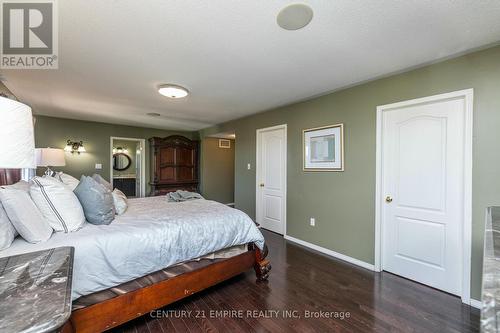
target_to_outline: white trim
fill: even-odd
[[[225,205],[229,206],[233,206],[234,208],[235,204],[234,202],[231,203],[226,203]]]
[[[463,272],[462,295],[462,301],[465,303],[471,303],[470,293],[471,275],[471,263],[472,241],[472,181],[473,159],[473,89],[463,90],[465,106],[465,128],[464,133],[465,137],[464,150],[464,202],[463,213],[464,220],[463,233],[463,243],[462,247],[463,253]]]
[[[482,302],[478,300],[472,299],[471,297],[470,302],[470,306],[478,309],[482,309]]]
[[[347,262],[361,267],[369,270],[374,271],[374,265],[346,255],[342,254],[320,246],[298,239],[288,235],[283,236],[285,239],[303,246],[317,251],[327,255]]]
[[[287,224],[287,167],[288,163],[287,158],[287,152],[288,148],[287,139],[287,124],[283,124],[270,127],[258,129],[256,131],[256,159],[255,168],[256,172],[255,195],[256,199],[255,203],[256,207],[255,211],[255,215],[256,221],[258,216],[258,195],[260,179],[259,170],[259,156],[260,138],[260,134],[267,131],[271,131],[279,129],[284,129],[284,141],[285,148],[284,155],[284,164],[285,162],[284,171],[284,180],[285,178],[283,193],[283,229],[282,231],[284,236],[286,236]]]
[[[146,167],[145,163],[146,159],[146,152],[145,139],[138,138],[118,137],[111,136],[110,139],[110,182],[113,187],[113,140],[119,140],[140,142],[142,152],[141,157],[141,168],[140,172],[141,182],[141,192],[138,197],[146,197],[146,177],[145,175],[146,171]]]
[[[376,135],[376,185],[375,202],[376,206],[375,221],[375,271],[380,272],[383,266],[382,263],[382,201],[383,193],[381,193],[383,180],[382,177],[382,143],[383,139],[382,126],[382,113],[393,109],[443,100],[462,97],[465,104],[465,122],[464,163],[464,196],[463,200],[464,204],[463,216],[464,216],[462,233],[463,237],[462,242],[462,268],[463,272],[462,283],[462,293],[461,298],[463,303],[472,304],[470,297],[471,255],[472,202],[472,150],[473,128],[473,89],[466,89],[458,91],[431,96],[379,106],[377,108]]]

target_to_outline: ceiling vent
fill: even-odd
[[[223,148],[227,149],[231,148],[231,141],[227,139],[219,139],[219,148]]]

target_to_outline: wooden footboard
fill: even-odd
[[[267,249],[261,252],[255,245],[249,244],[249,251],[239,255],[207,266],[154,284],[81,309],[73,311],[69,321],[63,328],[62,332],[101,332],[117,326],[147,313],[153,310],[158,309],[249,270],[253,267],[256,272],[258,281],[263,281],[267,279],[271,265],[265,258],[267,254]]]
[[[257,279],[258,282],[267,281],[271,267],[270,261],[264,258],[266,258],[268,253],[268,249],[265,245],[264,250],[262,253],[254,244],[250,244],[250,248],[254,251],[255,257],[254,269],[256,273]]]

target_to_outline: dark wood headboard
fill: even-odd
[[[17,182],[21,179],[21,169],[0,169],[0,186],[5,185],[9,185],[13,184]]]

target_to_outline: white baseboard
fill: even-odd
[[[226,203],[225,205],[233,207],[235,206],[235,203],[233,202],[231,203]]]
[[[470,299],[470,306],[475,308],[480,309],[482,308],[482,302],[478,300],[472,299]]]
[[[331,250],[311,243],[295,238],[288,235],[283,236],[285,239],[298,244],[309,248],[325,254],[330,256],[347,262],[364,268],[369,270],[374,271],[374,265],[365,262],[348,256]]]
[[[361,267],[372,271],[376,271],[374,265],[365,262],[331,250],[299,239],[293,237],[288,235],[284,235],[285,239],[303,246],[312,249],[330,256],[347,262]],[[474,299],[470,299],[470,306],[478,309],[482,309],[482,302]]]

